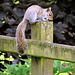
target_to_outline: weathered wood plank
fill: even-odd
[[[27,40],[28,44],[28,50],[26,51],[26,55],[28,55],[38,57],[42,57],[54,59],[60,60],[67,61],[75,62],[75,46],[71,46],[67,45],[59,44],[47,42],[38,41],[34,40]],[[0,34],[0,51],[9,52],[18,54],[18,52],[16,48],[16,42],[14,37],[1,36]]]
[[[55,59],[67,61],[70,61],[75,62],[75,46],[71,46],[67,45],[57,44],[48,42],[44,42],[36,41],[37,42],[33,44],[34,43],[31,43],[32,45],[31,48],[32,46],[31,50],[32,50],[31,54],[33,55],[34,54],[37,56],[45,57]],[[36,44],[36,48],[35,46]]]
[[[53,42],[53,21],[49,21],[51,22],[39,22],[34,25],[31,25],[31,36],[32,38],[31,39],[35,40],[46,41]],[[41,58],[36,57],[38,58],[34,57],[32,57],[32,64],[31,62],[32,68],[31,67],[32,72],[31,70],[32,75],[49,75],[53,75],[53,60],[52,59],[44,58],[39,57]],[[35,44],[35,46],[36,46],[36,45]],[[34,66],[33,67],[33,65],[34,65]],[[40,74],[38,74],[38,73],[39,73]]]
[[[15,37],[4,36],[0,35],[0,51],[8,52],[13,53],[19,53],[17,51],[16,44]]]

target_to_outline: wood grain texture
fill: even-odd
[[[51,58],[51,59],[60,60],[66,61],[75,62],[75,46],[66,45],[54,43],[41,41],[36,40],[32,40],[30,39],[26,41],[28,42],[28,48],[26,52],[26,56],[27,55],[38,57]],[[16,46],[16,42],[15,37],[11,37],[5,36],[0,35],[0,51],[14,53],[18,54],[18,52]]]
[[[49,42],[47,41],[52,42],[53,42],[53,21],[49,21],[51,22],[39,22],[34,25],[31,25],[31,35],[32,39],[37,40]],[[32,75],[49,75],[53,75],[53,60],[45,58],[38,58],[32,57]],[[42,53],[39,52],[38,55],[39,53],[42,54]],[[38,49],[39,50],[39,46]],[[36,50],[35,48],[34,50]],[[35,44],[35,46],[36,46],[36,45]],[[39,73],[40,74],[38,74],[38,73]]]

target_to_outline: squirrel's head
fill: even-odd
[[[47,9],[47,16],[49,21],[52,20],[53,20],[53,14],[51,10],[51,7],[50,7],[48,8]]]

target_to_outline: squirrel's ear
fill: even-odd
[[[49,10],[51,10],[51,7],[49,7]]]
[[[47,8],[47,13],[49,10],[49,8]]]
[[[51,7],[49,7],[48,9],[47,7],[47,12],[50,11],[51,11]]]

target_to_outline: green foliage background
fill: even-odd
[[[0,75],[31,75],[31,59],[21,59],[19,60],[25,61],[25,65],[21,65],[21,63],[17,64],[10,65],[6,64],[3,65],[7,68],[5,69],[1,69],[5,72],[1,72],[0,70]],[[69,73],[72,74],[73,72],[73,75],[75,75],[75,64],[67,62],[65,62],[66,63],[67,67],[69,65],[71,66],[67,68],[63,68],[65,67],[61,64],[63,63],[65,63],[62,61],[57,61],[55,60],[53,64],[53,75],[60,75],[58,74],[62,75],[63,72],[63,75],[68,75]]]

